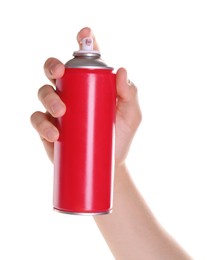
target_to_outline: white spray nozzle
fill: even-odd
[[[87,37],[85,38],[83,38],[81,42],[81,50],[84,51],[93,51],[93,38]]]
[[[93,38],[89,37],[86,37],[84,38],[80,41],[80,48],[81,46],[80,50],[74,52],[73,55],[77,57],[78,56],[92,56],[98,58],[101,56],[100,52],[96,50],[93,49]]]

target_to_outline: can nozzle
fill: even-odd
[[[93,38],[91,37],[86,37],[79,41],[80,48],[78,51],[74,51],[73,54],[74,58],[73,58],[66,63],[65,66],[68,68],[105,68],[111,70],[113,70],[113,68],[107,66],[103,60],[101,58],[101,54],[98,50],[94,50]]]
[[[99,56],[100,58],[100,52],[93,49],[93,38],[89,37],[84,37],[86,38],[83,38],[80,42],[81,47],[79,51],[75,51],[74,54],[74,56]]]
[[[85,38],[83,38],[81,42],[81,50],[84,51],[93,51],[93,38],[87,37]]]

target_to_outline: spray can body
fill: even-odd
[[[103,66],[96,58],[89,56],[89,61],[84,55],[74,59],[66,65],[65,73],[63,77],[56,82],[57,92],[66,105],[66,112],[64,116],[58,119],[57,124],[60,134],[59,140],[55,142],[54,155],[54,193],[53,197],[54,205],[54,209],[65,213],[89,215],[104,214],[111,212],[112,208],[113,182],[113,176],[114,138],[116,98],[115,75],[109,67]],[[94,59],[96,64],[92,65]]]

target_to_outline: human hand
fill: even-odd
[[[133,83],[128,80],[126,71],[124,68],[120,68],[116,73],[117,95],[116,119],[115,142],[115,166],[118,166],[124,163],[133,137],[141,121],[141,113],[137,97],[137,89]],[[53,161],[54,149],[54,142],[58,140],[59,134],[58,130],[55,126],[54,119],[63,116],[66,110],[66,106],[65,105],[55,91],[52,85],[45,85],[39,89],[38,96],[47,111],[45,113],[38,111],[31,115],[31,122],[33,126],[37,131],[41,138],[47,153],[51,161]],[[44,70],[46,75],[53,85],[55,85],[55,81],[63,76],[65,69],[63,63],[54,58],[49,58],[44,65]],[[77,34],[77,40],[80,46],[81,44],[81,40],[85,37],[94,37],[94,50],[99,50],[98,46],[94,36],[90,28],[84,28]]]

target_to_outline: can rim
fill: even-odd
[[[73,56],[78,57],[83,57],[81,56],[86,57],[95,57],[100,58],[101,56],[100,52],[99,51],[95,51],[89,52],[91,51],[83,51],[79,50],[81,51],[75,51],[73,54]]]
[[[66,68],[75,69],[77,68],[84,69],[99,70],[111,70],[111,71],[115,68],[111,67],[109,67],[105,66],[107,67],[93,66],[88,65],[86,66],[77,66],[79,65],[75,66],[68,66],[66,63],[65,66]]]

